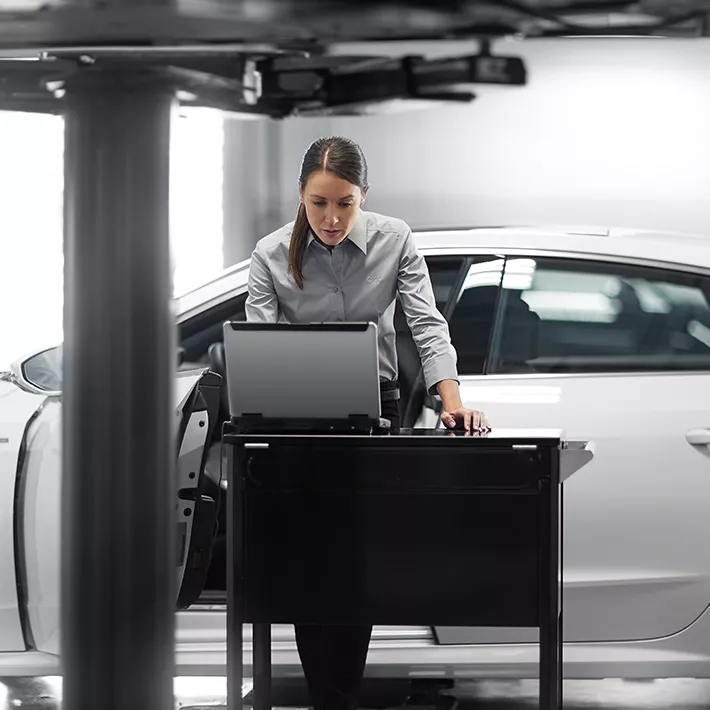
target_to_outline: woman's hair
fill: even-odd
[[[346,138],[337,136],[318,139],[312,143],[303,157],[299,179],[301,191],[305,191],[306,185],[311,174],[321,171],[327,171],[365,191],[368,185],[367,164],[364,154],[358,144]],[[303,288],[302,264],[308,242],[310,226],[304,205],[300,203],[291,236],[289,255],[289,268],[299,288]]]

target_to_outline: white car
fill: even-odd
[[[569,438],[595,441],[595,459],[565,486],[565,677],[572,678],[710,677],[710,281],[710,243],[701,237],[622,230],[506,228],[418,233],[415,240],[428,263],[439,307],[449,320],[466,404],[483,409],[494,427],[562,428]],[[59,672],[59,528],[61,351],[56,348],[25,358],[0,378],[0,548],[0,675],[51,675]],[[219,430],[226,413],[220,379],[222,322],[243,317],[248,268],[246,261],[177,301],[181,360],[177,398],[181,443],[177,472],[183,492],[177,504],[195,511],[182,526],[176,649],[179,676],[225,674],[224,515],[220,502]],[[391,678],[528,678],[537,676],[536,632],[522,629],[434,628],[424,626],[375,628],[366,675]],[[400,314],[398,344],[405,425],[438,426],[437,403],[423,392],[416,349]],[[292,626],[274,626],[274,673],[278,676],[301,675]],[[246,674],[250,673],[250,642],[246,635]],[[220,523],[220,534],[212,545],[214,516]]]

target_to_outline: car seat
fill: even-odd
[[[537,358],[539,352],[540,318],[538,314],[530,309],[529,305],[522,299],[523,291],[504,291],[505,301],[504,306],[505,310],[497,363],[490,363],[495,372],[502,373],[517,373],[534,372],[534,365],[530,362]]]

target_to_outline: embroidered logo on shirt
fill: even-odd
[[[371,274],[367,279],[368,282],[372,284],[378,283],[381,281],[382,277],[378,274]]]

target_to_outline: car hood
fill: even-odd
[[[12,379],[12,373],[8,372],[0,372],[0,400],[9,397],[19,389]]]

